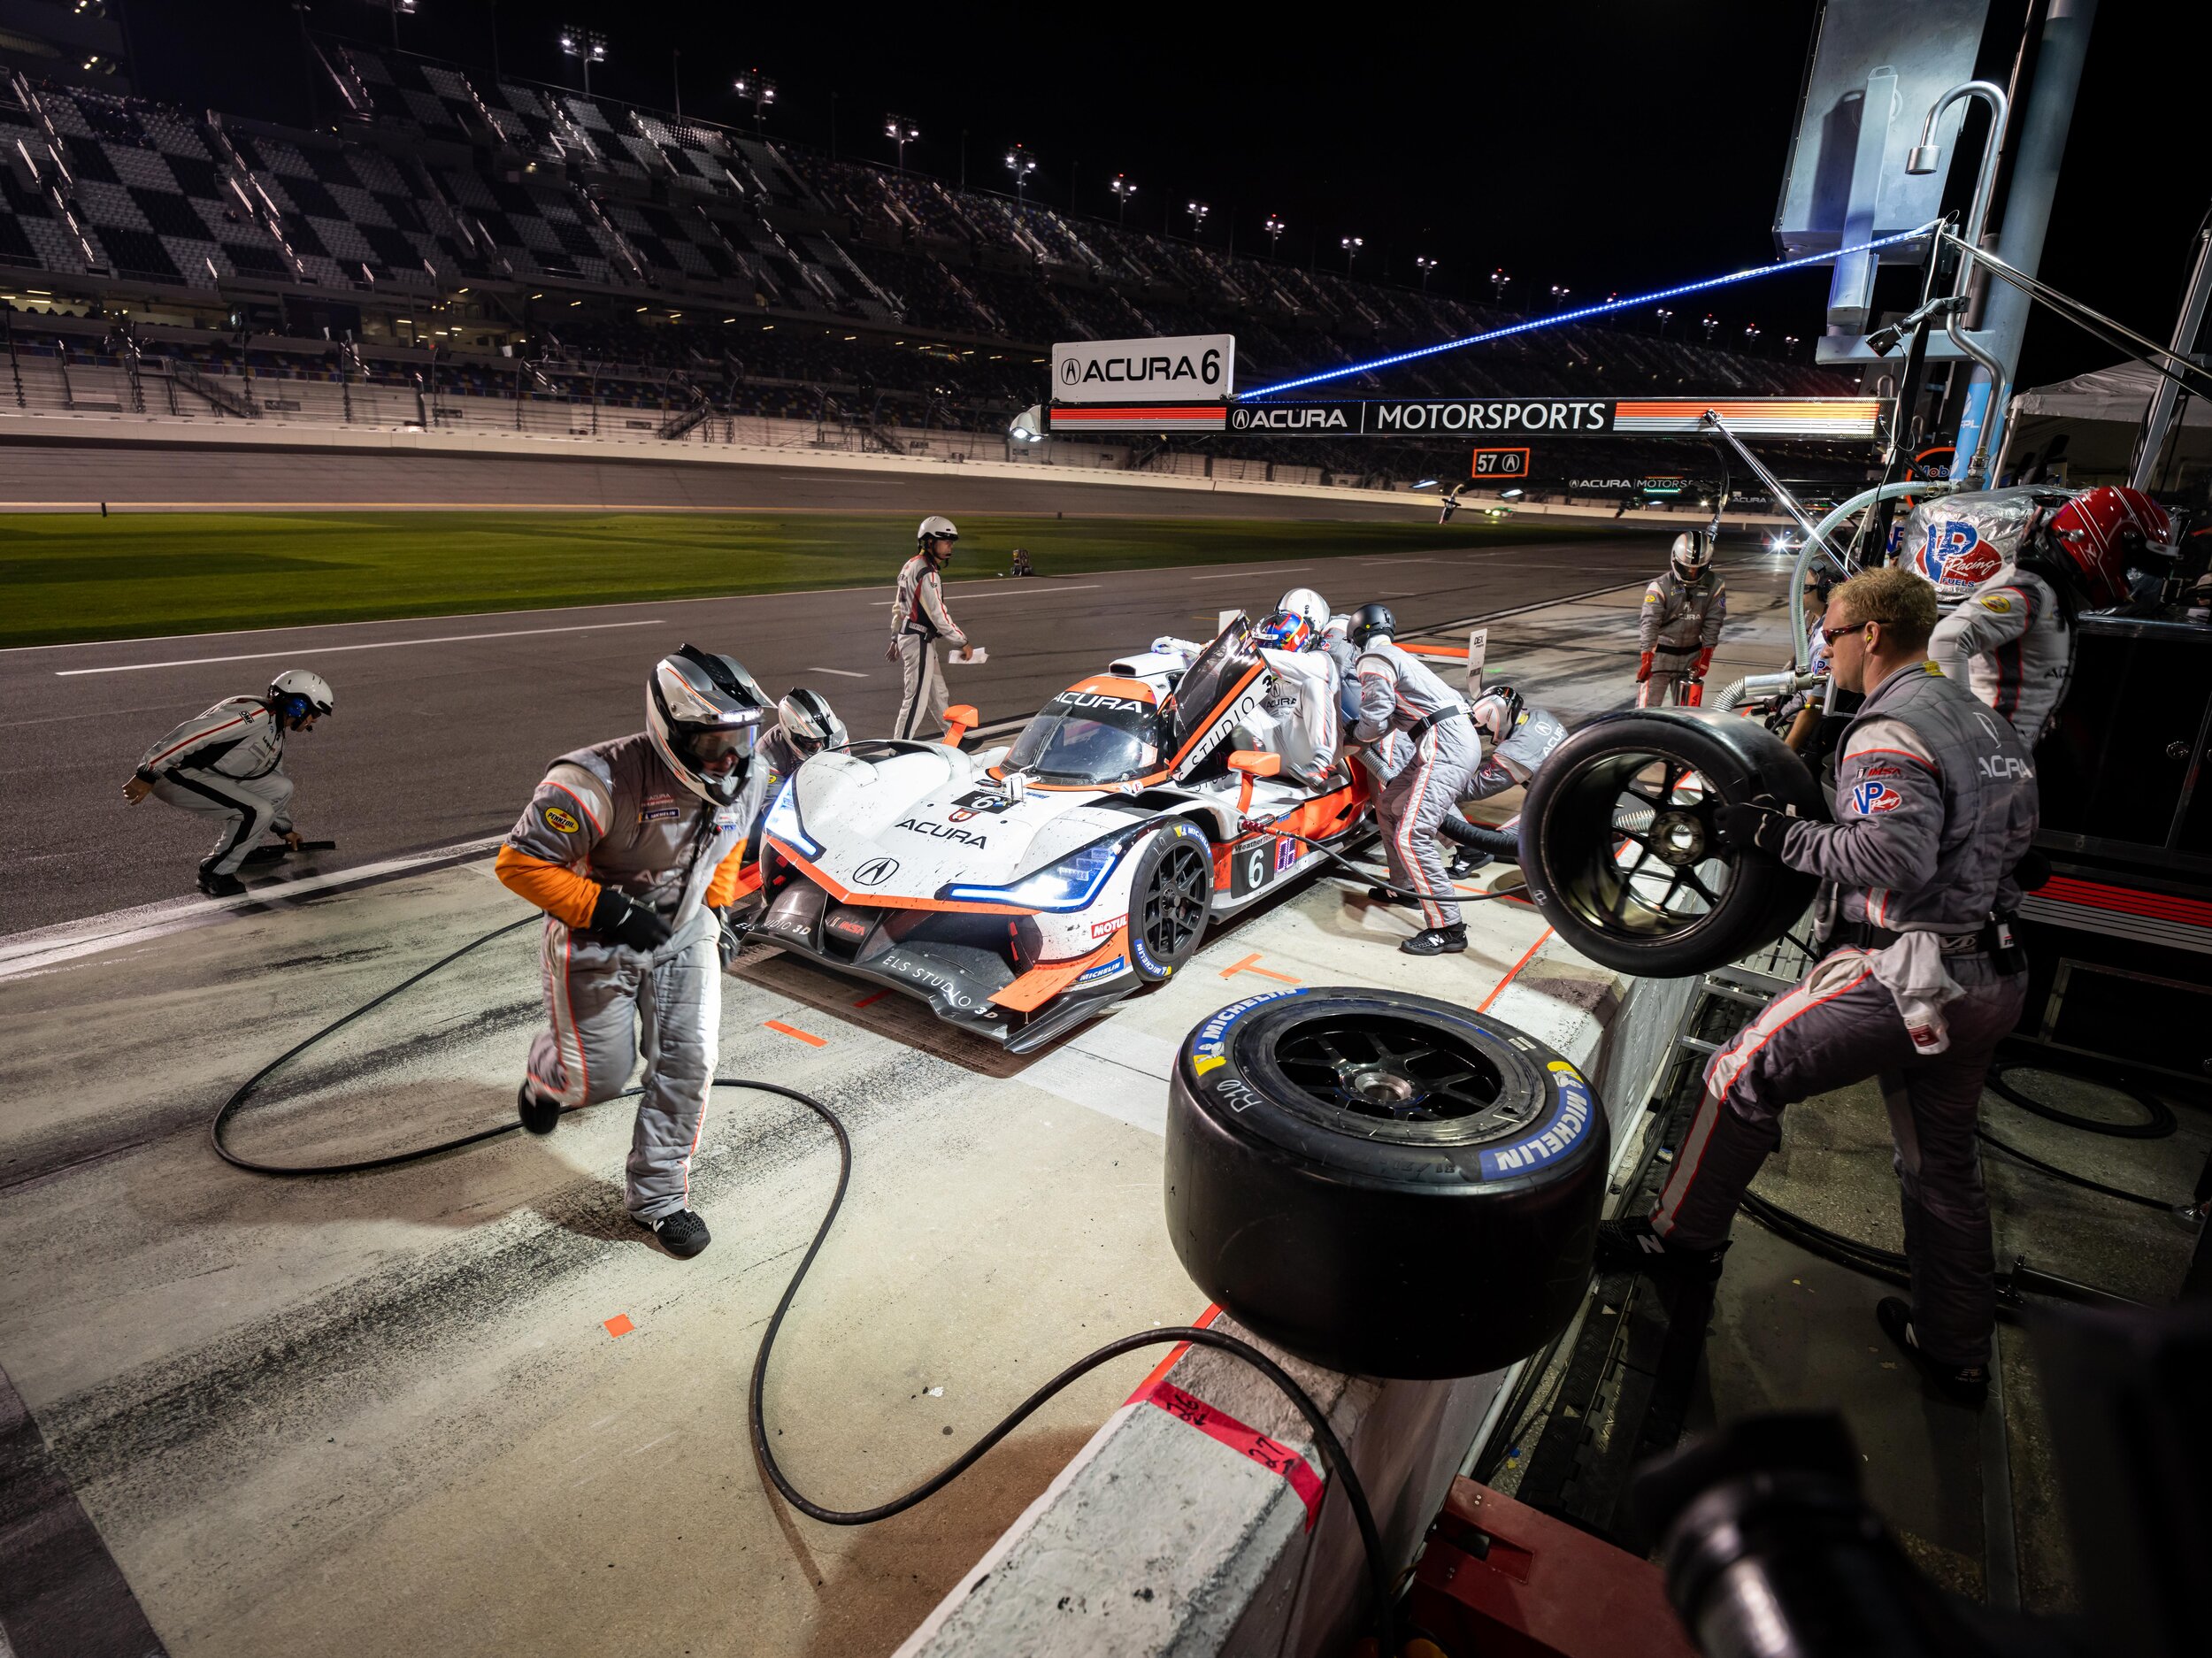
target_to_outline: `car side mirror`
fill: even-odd
[[[1230,755],[1227,764],[1231,769],[1242,774],[1239,797],[1240,815],[1248,811],[1256,778],[1278,776],[1281,769],[1281,756],[1277,753],[1239,749]]]
[[[972,705],[958,704],[949,707],[945,716],[946,726],[943,741],[946,746],[957,748],[967,732],[980,723],[979,710]]]

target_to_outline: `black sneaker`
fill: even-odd
[[[1671,1245],[1657,1232],[1646,1217],[1601,1222],[1599,1225],[1594,1264],[1599,1270],[1635,1272],[1662,1282],[1711,1281],[1718,1278],[1728,1244],[1701,1250]]]
[[[1886,1297],[1878,1301],[1876,1310],[1878,1323],[1894,1345],[1915,1364],[1927,1387],[1939,1397],[1969,1409],[1979,1409],[1986,1401],[1990,1378],[1986,1364],[1959,1367],[1939,1363],[1920,1349],[1912,1324],[1909,1304],[1901,1297]]]
[[[197,879],[197,889],[210,897],[224,898],[242,894],[249,889],[235,875],[203,869]]]
[[[1446,872],[1455,881],[1466,879],[1494,861],[1494,856],[1486,852],[1462,851],[1455,856]]]
[[[636,1223],[654,1232],[668,1253],[680,1259],[687,1259],[696,1256],[707,1247],[710,1240],[709,1231],[703,1218],[688,1209],[682,1209],[653,1222],[640,1220]]]
[[[242,862],[250,865],[273,864],[281,862],[291,851],[288,844],[277,843],[255,848],[247,853]]]
[[[519,1087],[517,1100],[519,1120],[528,1132],[540,1136],[552,1133],[564,1109],[558,1101],[539,1094],[527,1079]]]
[[[1398,905],[1407,903],[1409,900],[1394,888],[1379,886],[1371,887],[1366,895],[1371,902],[1385,905]]]
[[[1425,929],[1402,941],[1400,952],[1422,956],[1431,956],[1447,953],[1463,953],[1469,946],[1464,924],[1455,924],[1448,926]]]

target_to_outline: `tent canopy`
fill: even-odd
[[[2126,362],[2024,392],[2017,397],[2016,414],[2140,426],[2161,376],[2146,364]],[[2184,403],[2183,424],[2191,426],[2212,426],[2212,403],[2191,396]]]

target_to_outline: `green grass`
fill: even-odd
[[[889,583],[911,545],[879,515],[465,512],[50,515],[0,516],[0,647],[323,623]],[[1026,545],[1047,576],[1187,564],[1409,552],[1447,547],[1605,537],[1605,530],[1480,519],[1455,525],[964,515],[954,580],[993,578],[1004,569],[1008,549]]]

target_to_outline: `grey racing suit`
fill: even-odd
[[[1481,800],[1527,783],[1543,761],[1568,734],[1563,724],[1547,710],[1525,704],[1509,734],[1494,745],[1475,772],[1465,800]]]
[[[1727,612],[1725,583],[1709,567],[1695,583],[1684,584],[1671,567],[1647,587],[1640,611],[1639,649],[1654,654],[1652,674],[1637,689],[1637,706],[1661,706],[1670,702],[1680,702],[1686,684],[1695,678],[1695,663],[1702,653],[1717,648]]]
[[[1939,623],[1929,642],[1929,655],[1954,680],[1969,686],[1978,699],[2006,717],[2031,749],[2046,732],[2068,688],[2073,664],[2073,633],[2055,593],[2040,576],[2018,570],[2009,562],[1978,587]]]
[[[918,550],[901,569],[892,606],[892,646],[902,669],[902,694],[891,734],[895,739],[914,739],[926,716],[934,718],[942,729],[949,704],[941,660],[934,643],[941,638],[962,649],[967,646],[967,638],[944,609],[940,572],[934,563]]]
[[[747,814],[749,789],[731,806],[711,806],[687,789],[642,733],[565,755],[553,764],[509,835],[499,863],[502,879],[548,910],[541,957],[549,1025],[533,1041],[527,1070],[534,1086],[570,1108],[608,1100],[626,1089],[641,1050],[646,1068],[626,1171],[627,1208],[649,1224],[687,1208],[690,1163],[701,1132],[717,1060],[720,1002],[719,922],[707,902],[727,862],[741,858],[751,819]],[[592,933],[587,925],[590,894],[585,884],[616,887],[655,910],[672,929],[668,941],[649,953]],[[552,880],[579,895],[575,902],[548,902],[543,879],[549,864],[582,879]]]
[[[234,874],[265,833],[285,834],[293,828],[288,807],[295,787],[281,770],[284,734],[280,723],[259,696],[230,697],[176,727],[147,750],[135,772],[165,804],[221,819],[214,848],[200,867],[204,873]]]
[[[1403,733],[1410,751],[1377,792],[1377,813],[1394,881],[1420,894],[1425,927],[1456,926],[1462,919],[1438,841],[1439,824],[1465,794],[1481,757],[1479,740],[1462,697],[1417,658],[1386,640],[1367,645],[1356,659],[1359,715],[1353,736],[1363,744],[1376,745],[1391,733]]]
[[[1701,1102],[1652,1220],[1659,1232],[1692,1248],[1717,1247],[1763,1159],[1779,1144],[1779,1114],[1792,1101],[1878,1076],[1890,1121],[1901,1187],[1916,1339],[1936,1362],[1966,1367],[1987,1362],[1994,1306],[1991,1231],[1976,1143],[1979,1098],[1991,1055],[2021,1013],[2026,976],[2015,957],[1992,950],[1992,917],[2008,917],[2020,896],[2011,871],[2031,846],[2039,812],[2032,764],[2015,731],[1929,663],[1896,671],[1872,691],[1845,733],[1838,763],[1837,822],[1790,824],[1781,856],[1793,867],[1823,877],[1817,933],[1829,950],[1800,984],[1773,1001],[1708,1064]]]

